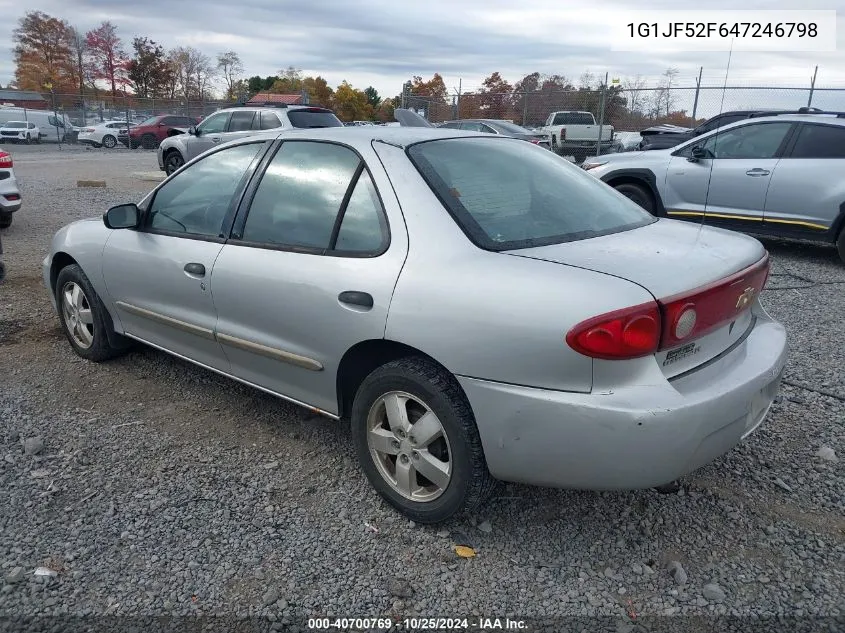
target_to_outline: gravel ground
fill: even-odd
[[[766,241],[775,263],[764,304],[789,330],[791,355],[782,396],[764,425],[738,449],[685,479],[679,492],[590,493],[506,486],[477,514],[434,527],[417,527],[387,507],[371,489],[355,465],[348,428],[146,348],[100,366],[77,359],[62,336],[40,280],[40,264],[54,231],[70,220],[100,214],[109,205],[138,199],[152,186],[127,174],[157,169],[153,152],[72,147],[12,148],[25,206],[2,236],[9,278],[0,288],[0,554],[0,617],[44,617],[27,625],[69,631],[68,621],[49,616],[99,616],[97,630],[129,630],[130,616],[209,614],[237,618],[214,630],[235,630],[235,622],[306,631],[308,617],[469,617],[499,617],[547,619],[548,630],[633,631],[660,630],[845,630],[845,347],[845,270],[830,247]],[[107,189],[76,188],[77,179],[106,179]],[[477,556],[462,560],[452,551],[455,544],[472,544]],[[59,572],[55,577],[33,575],[39,565]],[[791,617],[775,625],[754,618]],[[732,617],[716,626],[716,615]]]

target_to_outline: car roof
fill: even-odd
[[[333,112],[332,110],[318,105],[306,105],[302,104],[286,105],[282,106],[278,105],[254,104],[242,104],[244,105],[232,106],[218,110],[213,113],[242,111],[259,110],[278,111],[306,109],[314,109],[327,112]]]
[[[318,140],[331,141],[348,144],[367,144],[373,141],[381,141],[403,147],[424,141],[453,138],[478,138],[511,140],[510,137],[446,128],[382,126],[343,126],[341,127],[311,128],[301,128],[282,130],[271,130],[255,134],[229,143],[233,144],[258,140],[271,140],[293,138],[305,138],[309,140]]]

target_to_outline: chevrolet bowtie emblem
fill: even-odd
[[[736,309],[740,310],[744,308],[750,304],[754,297],[756,293],[755,287],[747,287],[738,298],[736,304]]]

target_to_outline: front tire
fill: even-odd
[[[183,166],[185,163],[184,159],[178,150],[171,150],[164,156],[165,173],[169,176]]]
[[[110,323],[106,310],[87,277],[78,265],[74,264],[61,269],[56,284],[56,299],[62,328],[75,353],[85,359],[96,362],[104,361],[118,356],[126,348],[119,348],[112,345],[109,339],[108,330]]]
[[[32,141],[31,136],[28,134],[26,135],[25,144],[30,145]]]
[[[655,210],[656,206],[652,195],[645,187],[632,183],[625,183],[615,186],[615,189],[637,204],[652,215],[656,215]]]
[[[112,135],[105,135],[102,140],[102,145],[107,148],[110,149],[114,148],[117,144],[117,138]]]
[[[10,227],[13,220],[13,216],[12,212],[7,214],[0,214],[0,229],[4,229]]]
[[[471,511],[488,498],[496,483],[488,470],[473,413],[461,387],[453,376],[432,361],[418,356],[390,362],[373,371],[360,386],[354,400],[351,417],[353,439],[360,464],[370,483],[387,502],[417,523],[440,523],[461,512]]]

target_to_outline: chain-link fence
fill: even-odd
[[[472,92],[454,95],[445,100],[411,94],[404,95],[405,106],[419,112],[433,122],[471,118],[506,119],[529,128],[542,126],[553,111],[590,111],[597,121],[621,131],[636,132],[653,125],[667,123],[690,128],[717,114],[731,110],[779,109],[792,110],[807,106],[828,110],[845,111],[845,88],[721,87],[640,88],[634,89],[610,86],[599,89],[556,90],[502,93]]]

